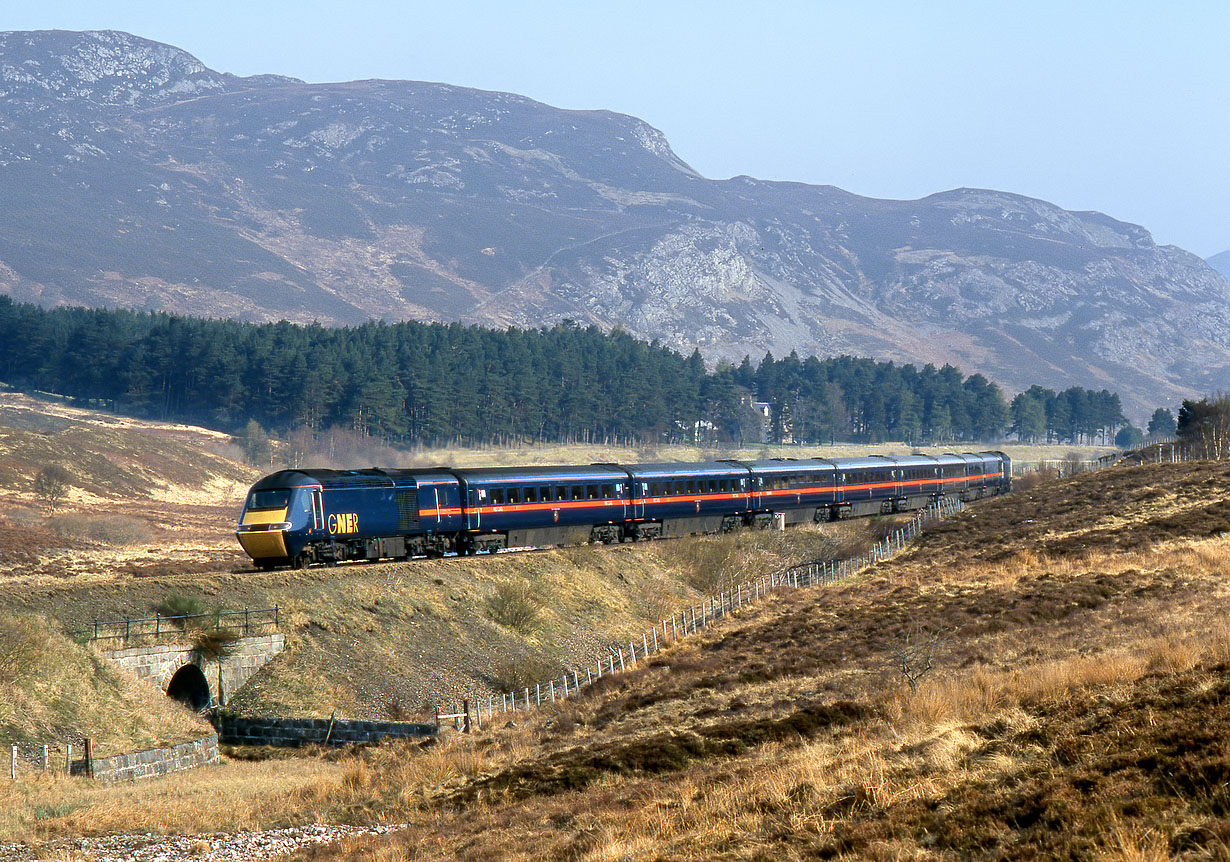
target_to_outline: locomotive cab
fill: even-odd
[[[313,526],[313,496],[310,488],[291,481],[288,470],[262,479],[252,487],[246,499],[235,531],[236,537],[246,553],[263,569],[292,562],[301,551]]]

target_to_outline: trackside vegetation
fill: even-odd
[[[1057,412],[1043,405],[1044,417],[1013,416],[999,388],[981,375],[964,376],[955,367],[900,365],[846,356],[828,359],[766,356],[708,370],[698,352],[685,356],[659,344],[566,321],[550,328],[501,331],[457,324],[375,323],[346,328],[237,322],[125,311],[66,308],[49,310],[0,297],[0,381],[19,388],[57,392],[86,404],[136,416],[196,423],[236,432],[252,421],[269,430],[347,428],[394,444],[477,445],[513,442],[808,442],[905,440],[910,443],[998,439],[1012,426],[1021,435],[1067,441],[1109,439],[1124,422],[1117,394],[1073,388],[1049,399],[1064,406]]]

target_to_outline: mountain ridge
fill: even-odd
[[[1230,372],[1230,284],[1194,254],[1155,243],[1147,230],[1100,213],[1067,211],[1037,198],[964,187],[905,201],[866,198],[834,187],[740,177],[706,180],[674,152],[664,134],[635,117],[602,110],[566,111],[521,96],[436,83],[376,80],[311,85],[281,76],[238,77],[210,70],[184,50],[113,31],[0,33],[0,188],[11,205],[0,216],[0,291],[26,301],[144,308],[246,319],[348,324],[373,319],[455,320],[498,326],[536,326],[570,318],[734,361],[746,353],[850,353],[903,362],[950,362],[1019,390],[1033,383],[1116,387],[1136,413],[1212,388]]]

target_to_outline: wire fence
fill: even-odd
[[[436,722],[453,721],[456,729],[468,732],[472,727],[481,728],[484,721],[490,722],[498,715],[535,710],[575,696],[604,677],[632,669],[666,647],[700,631],[733,612],[774,592],[837,583],[853,576],[872,565],[899,553],[920,534],[926,525],[965,510],[966,503],[954,497],[941,497],[892,533],[879,540],[866,553],[841,561],[808,561],[739,585],[727,591],[723,591],[673,615],[628,642],[626,651],[622,643],[611,648],[608,655],[582,670],[571,670],[556,678],[517,690],[489,696],[486,701],[465,701],[450,711],[436,710]]]
[[[1019,478],[1038,471],[1049,471],[1059,478],[1116,466],[1161,463],[1184,463],[1189,461],[1202,460],[1208,457],[1202,444],[1159,435],[1146,440],[1142,446],[1132,450],[1114,451],[1095,458],[1083,458],[1075,451],[1065,458],[1033,460],[1013,460],[1012,471],[1014,478]]]
[[[156,613],[153,617],[131,618],[116,620],[95,620],[89,627],[76,630],[76,634],[92,642],[105,640],[173,637],[181,635],[187,630],[203,628],[238,632],[245,636],[280,631],[281,621],[280,606],[266,608],[179,615],[163,615]]]

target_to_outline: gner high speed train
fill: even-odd
[[[461,469],[282,470],[259,480],[248,493],[235,534],[259,568],[424,556],[585,542],[618,542],[730,530],[742,526],[769,526],[777,514],[787,523],[817,522],[918,509],[945,495],[968,501],[1010,491],[1010,459],[1000,451],[972,454],[877,456],[853,459],[780,459],[749,461]]]

